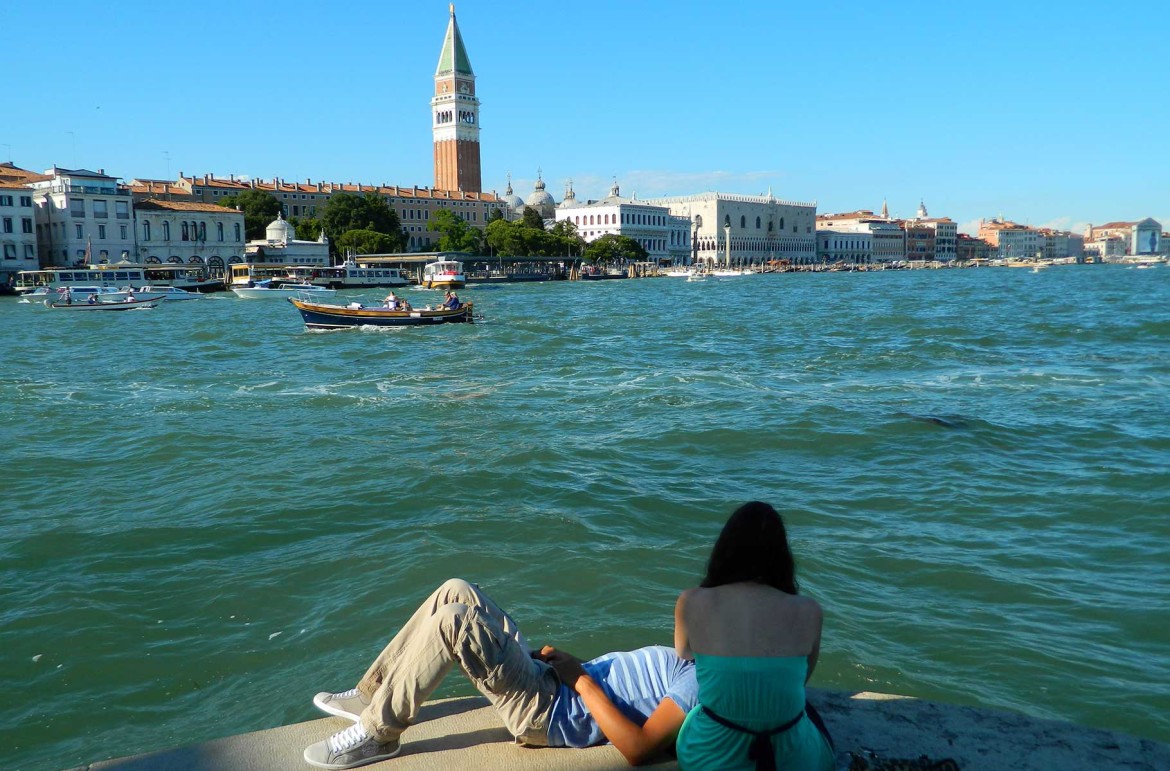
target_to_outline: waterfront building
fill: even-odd
[[[557,205],[551,194],[547,192],[545,184],[539,171],[533,191],[524,202],[524,207],[534,209],[543,220],[551,220],[555,218]],[[520,213],[524,213],[521,208]]]
[[[330,266],[329,245],[328,239],[323,231],[316,241],[298,240],[293,226],[279,214],[277,218],[267,226],[265,239],[246,242],[244,262],[304,266]],[[240,260],[229,260],[230,264]]]
[[[492,192],[470,192],[450,191],[416,186],[403,187],[386,184],[374,185],[360,183],[314,182],[310,179],[300,182],[291,182],[280,178],[240,180],[234,176],[224,178],[209,174],[198,177],[185,177],[181,171],[174,185],[181,191],[189,191],[193,200],[206,203],[217,203],[228,196],[252,189],[267,191],[282,204],[282,217],[306,217],[319,218],[331,197],[339,193],[358,195],[374,194],[383,198],[399,217],[411,251],[425,251],[437,244],[440,234],[426,229],[430,218],[435,211],[448,210],[478,228],[484,227],[492,210],[497,208],[507,215],[505,203]]]
[[[1129,222],[1125,221],[1112,222],[1099,226],[1089,225],[1084,235],[1086,245],[1091,243],[1100,245],[1100,257],[1115,256],[1116,245],[1111,239],[1120,239],[1123,244],[1124,256],[1155,255],[1163,253],[1163,235],[1161,223],[1151,218],[1141,220]]]
[[[1102,235],[1093,240],[1086,240],[1084,246],[1084,253],[1086,258],[1091,258],[1096,262],[1105,262],[1120,261],[1126,254],[1127,245],[1125,239],[1117,236],[1108,236]]]
[[[434,95],[431,101],[433,143],[434,149],[434,187],[439,190],[481,192],[481,182],[479,101],[476,95],[476,80],[456,19],[453,3],[450,7],[450,17],[434,78]]]
[[[39,268],[35,222],[35,209],[33,203],[32,191],[23,180],[21,175],[5,176],[6,168],[15,168],[8,164],[0,164],[0,286],[12,286],[17,273],[24,270],[35,270]]]
[[[710,263],[735,265],[773,261],[786,261],[793,264],[812,264],[816,259],[816,202],[808,203],[778,200],[769,192],[765,197],[706,192],[694,195],[648,199],[642,203],[668,208],[672,215],[686,219],[690,222],[692,253],[695,260]]]
[[[845,213],[817,215],[817,228],[839,232],[869,234],[871,244],[870,253],[872,263],[890,263],[899,262],[905,259],[905,232],[899,224],[889,218],[887,208],[883,202],[883,211],[881,215],[876,215],[870,210],[861,210]]]
[[[1038,230],[1006,220],[1001,217],[988,220],[981,220],[978,236],[996,248],[996,258],[1012,260],[1032,259],[1043,255],[1043,241]]]
[[[589,243],[605,235],[616,235],[628,237],[638,242],[648,252],[648,259],[661,264],[682,264],[687,262],[691,249],[690,238],[691,222],[688,217],[673,215],[668,207],[621,196],[619,186],[615,179],[607,198],[578,202],[570,184],[564,202],[554,211],[555,220],[572,222],[580,236]]]
[[[843,263],[857,265],[870,264],[873,260],[873,237],[871,233],[858,230],[850,231],[818,228],[816,232],[817,238],[817,260],[823,263]]]
[[[915,219],[915,223],[934,231],[932,259],[942,262],[953,262],[956,258],[957,232],[957,223],[947,217],[937,218],[926,217],[926,210],[924,204],[920,204],[919,212],[921,216]]]
[[[1083,259],[1085,252],[1085,244],[1083,236],[1069,232],[1044,228],[1038,229],[1042,240],[1041,250],[1045,260],[1064,260],[1072,258],[1078,261]]]
[[[66,267],[87,262],[97,264],[130,261],[134,252],[134,237],[131,207],[132,200],[130,190],[100,169],[96,172],[84,169],[70,170],[55,166],[31,184],[36,212],[38,250],[43,267]]]
[[[524,199],[514,193],[511,183],[511,175],[509,173],[503,197],[501,199],[502,206],[501,210],[507,219],[512,220],[519,219],[522,215],[522,211],[525,204]]]
[[[925,223],[914,220],[907,220],[902,222],[902,227],[905,233],[906,245],[906,260],[920,262],[933,261],[935,258],[936,230]]]
[[[993,258],[997,250],[985,240],[971,236],[965,233],[957,233],[956,240],[956,260],[964,262],[981,261],[987,261]]]
[[[134,203],[135,223],[137,238],[134,262],[149,264],[167,263],[180,264],[194,264],[206,266],[209,276],[218,278],[224,275],[226,265],[242,261],[245,249],[244,226],[244,215],[238,210],[201,202],[158,199],[148,199]]]

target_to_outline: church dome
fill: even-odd
[[[278,218],[269,224],[266,229],[266,240],[274,242],[280,242],[287,243],[295,240],[296,234],[293,226],[283,219],[282,213],[278,213]]]
[[[514,193],[509,177],[508,183],[503,196],[502,201],[513,211],[519,211],[524,205],[524,200],[519,196]]]
[[[545,189],[545,184],[539,174],[533,191],[525,201],[525,205],[534,208],[540,213],[542,217],[547,219],[555,216],[556,203],[552,196]]]

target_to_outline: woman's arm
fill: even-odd
[[[687,660],[693,660],[694,654],[690,647],[690,643],[686,625],[685,613],[686,601],[692,590],[686,590],[680,594],[676,603],[674,615],[675,622],[674,635],[674,642],[676,653],[680,658]]]
[[[663,698],[644,724],[639,726],[623,714],[593,679],[584,670],[579,660],[567,653],[545,646],[541,652],[541,658],[553,667],[564,684],[576,691],[606,737],[623,755],[631,765],[640,765],[656,758],[673,743],[686,716],[684,711],[670,698]]]

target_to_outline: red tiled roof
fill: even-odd
[[[197,211],[221,213],[238,213],[233,209],[213,204],[189,201],[183,201],[152,199],[148,199],[134,204],[136,209],[147,210],[192,211]]]

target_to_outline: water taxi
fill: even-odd
[[[39,270],[20,271],[17,275],[16,288],[17,294],[30,294],[39,287],[46,287],[50,289],[76,288],[82,286],[96,286],[108,288],[133,287],[161,284],[194,291],[207,292],[224,288],[222,280],[208,277],[205,266],[196,264],[150,264],[116,263],[103,265],[89,265],[72,268],[50,268]]]
[[[309,283],[336,289],[383,287],[402,287],[411,283],[399,268],[380,267],[362,267],[348,257],[342,264],[330,267],[294,266],[287,269],[286,274],[290,279],[299,283]]]
[[[461,262],[450,260],[439,260],[425,265],[421,284],[424,288],[447,289],[461,288],[465,286],[466,280]]]
[[[55,289],[44,287],[38,287],[31,292],[25,293],[19,302],[24,303],[42,303],[47,305],[52,303],[77,304],[86,304],[91,296],[100,302],[115,303],[133,299],[141,299],[155,301],[163,299],[163,293],[158,291],[146,292],[129,288],[121,289],[96,285],[75,285]]]
[[[155,308],[159,303],[160,299],[126,299],[119,301],[113,301],[99,300],[78,302],[46,299],[43,304],[50,309],[74,311],[120,311]]]
[[[358,302],[352,302],[346,305],[326,304],[291,297],[288,301],[300,311],[306,327],[310,329],[341,329],[365,326],[426,326],[445,323],[472,323],[473,304],[468,302],[455,309],[426,307],[421,309],[403,310],[392,310],[383,306],[366,306]]]
[[[265,280],[258,282],[254,282],[252,286],[243,285],[239,286],[232,286],[230,291],[242,299],[256,299],[301,296],[331,296],[336,290],[307,283],[279,283],[273,280]]]

